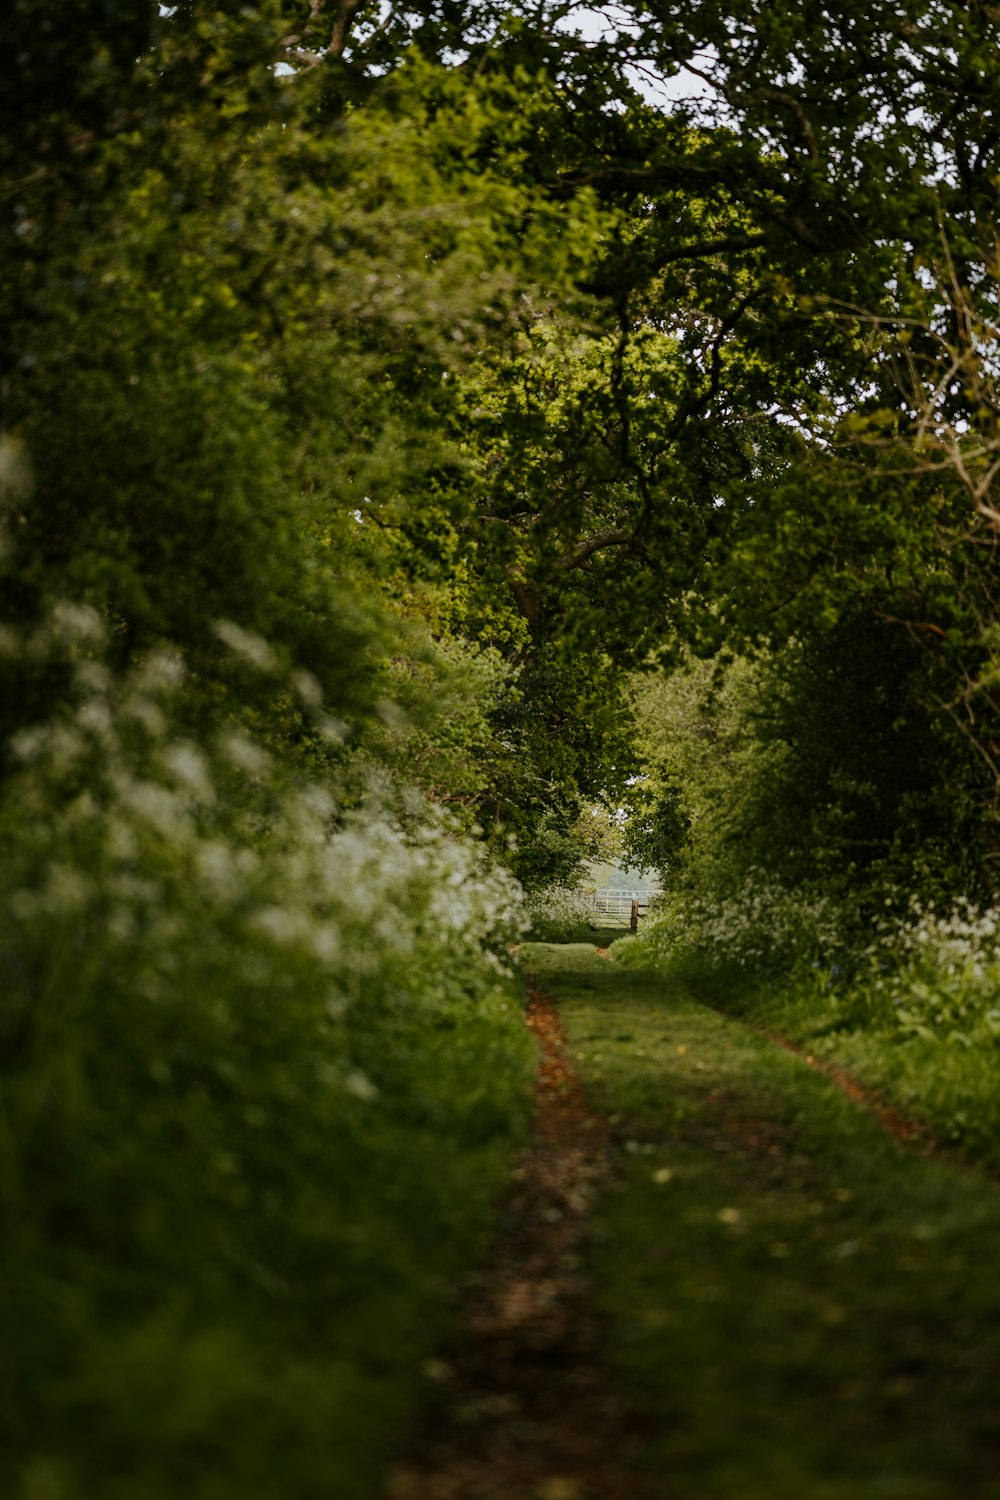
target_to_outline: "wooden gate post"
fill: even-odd
[[[633,897],[631,904],[630,929],[637,932],[638,924],[638,899]]]

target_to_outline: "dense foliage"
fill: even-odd
[[[4,638],[6,655],[45,647],[69,658],[73,709],[18,733],[4,814],[3,1091],[3,1473],[5,1493],[270,1495],[277,1465],[295,1494],[367,1495],[452,1271],[463,1264],[523,1111],[529,1048],[520,1033],[504,946],[518,930],[517,889],[439,819],[405,829],[377,787],[331,831],[335,807],[328,787],[288,776],[254,740],[234,730],[194,742],[176,722],[184,668],[178,656],[158,651],[121,677],[106,668],[96,612],[63,605],[47,623],[47,640]]]
[[[297,1453],[287,1494],[365,1494],[446,1283],[471,1246],[523,1113],[527,1061],[505,954],[522,925],[517,880],[540,924],[579,915],[565,896],[618,806],[633,807],[627,848],[663,874],[674,910],[647,943],[669,958],[683,929],[725,961],[864,973],[868,1009],[909,1037],[991,1039],[1000,645],[993,567],[998,523],[996,7],[945,0],[816,5],[434,3],[385,8],[369,0],[54,4],[12,0],[0,25],[12,75],[0,106],[0,683],[0,822],[5,830],[2,1197],[18,1391],[5,1400],[5,1488],[21,1496],[146,1493],[264,1494],[278,1454]],[[982,939],[969,1002],[948,994],[962,922]],[[240,1450],[223,1435],[237,1417],[257,1438]]]

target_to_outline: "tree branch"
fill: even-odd
[[[657,265],[661,266],[684,259],[694,259],[718,253],[736,253],[765,246],[768,237],[762,233],[748,236],[725,236],[680,246],[657,257]]]
[[[809,158],[814,162],[820,161],[820,152],[812,122],[801,101],[779,89],[769,86],[760,86],[741,94],[732,89],[726,92],[727,101],[734,107],[744,106],[750,108],[769,103],[776,104],[791,114],[796,120]]]
[[[903,626],[912,631],[920,631],[932,633],[943,639],[947,638],[947,633],[942,627],[930,622],[921,622],[900,618],[873,608],[872,613],[875,618],[883,622]]]
[[[313,48],[306,45],[307,40],[311,41],[317,30],[319,21],[326,8],[326,0],[310,0],[310,14],[302,30],[282,38],[280,45],[305,71],[320,65],[329,58],[341,59],[345,49],[351,29],[364,0],[341,0],[331,31],[329,43],[324,47]],[[386,25],[395,13],[393,8],[382,24]]]
[[[559,572],[569,572],[581,566],[598,551],[611,546],[628,546],[635,540],[634,533],[631,529],[617,528],[599,533],[582,541],[570,552],[559,558],[555,565]]]
[[[332,32],[327,55],[337,58],[341,57],[345,48],[351,28],[364,0],[341,0],[340,8]]]

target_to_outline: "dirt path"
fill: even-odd
[[[542,1049],[531,1143],[518,1160],[505,1223],[490,1261],[472,1286],[461,1331],[452,1348],[429,1369],[439,1395],[425,1413],[420,1434],[391,1472],[385,1500],[642,1500],[644,1480],[628,1467],[628,1454],[641,1435],[612,1390],[600,1357],[601,1330],[592,1304],[583,1255],[589,1207],[609,1175],[608,1121],[588,1108],[578,1076],[566,1056],[562,1027],[550,997],[533,989],[526,1018]]]

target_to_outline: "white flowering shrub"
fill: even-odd
[[[963,1045],[1000,1038],[1000,907],[979,907],[963,898],[946,911],[938,911],[913,900],[904,919],[888,919],[878,924],[874,937],[864,954],[865,966],[859,984],[869,999],[874,1024],[908,1038],[946,1041]]]
[[[117,680],[101,662],[99,621],[90,611],[64,606],[29,640],[5,633],[0,650],[53,654],[70,675],[64,712],[15,736],[0,811],[2,839],[0,1202],[6,1227],[0,1258],[0,1317],[5,1325],[0,1489],[15,1497],[272,1495],[279,1461],[283,1494],[351,1494],[400,1398],[386,1371],[409,1369],[421,1347],[427,1310],[470,1245],[505,1146],[525,1110],[530,1056],[505,955],[522,928],[519,888],[439,822],[406,833],[372,801],[344,816],[323,787],[291,782],[251,738],[231,727],[200,739],[179,729],[184,663],[164,652]],[[230,630],[231,646],[245,655],[258,649]]]
[[[842,904],[815,890],[791,890],[770,878],[763,870],[753,869],[737,890],[723,897],[712,897],[689,891],[675,891],[657,899],[647,922],[636,937],[616,947],[615,957],[634,965],[667,965],[682,953],[696,950],[713,965],[731,964],[759,974],[789,971],[803,965],[828,966],[846,942],[848,927]]]
[[[554,942],[570,940],[581,932],[596,927],[594,907],[590,894],[585,890],[554,884],[532,892],[525,898],[525,912],[529,927],[529,935],[536,940]]]
[[[737,893],[721,900],[681,891],[658,899],[650,919],[636,937],[615,947],[615,957],[624,964],[666,967],[692,952],[715,966],[734,965],[756,975],[807,978],[826,995],[841,993],[843,1013],[873,1032],[970,1046],[1000,1038],[1000,907],[979,907],[964,898],[942,912],[912,897],[905,917],[889,915],[864,927],[844,903],[812,890],[791,891],[771,882],[759,870]]]

